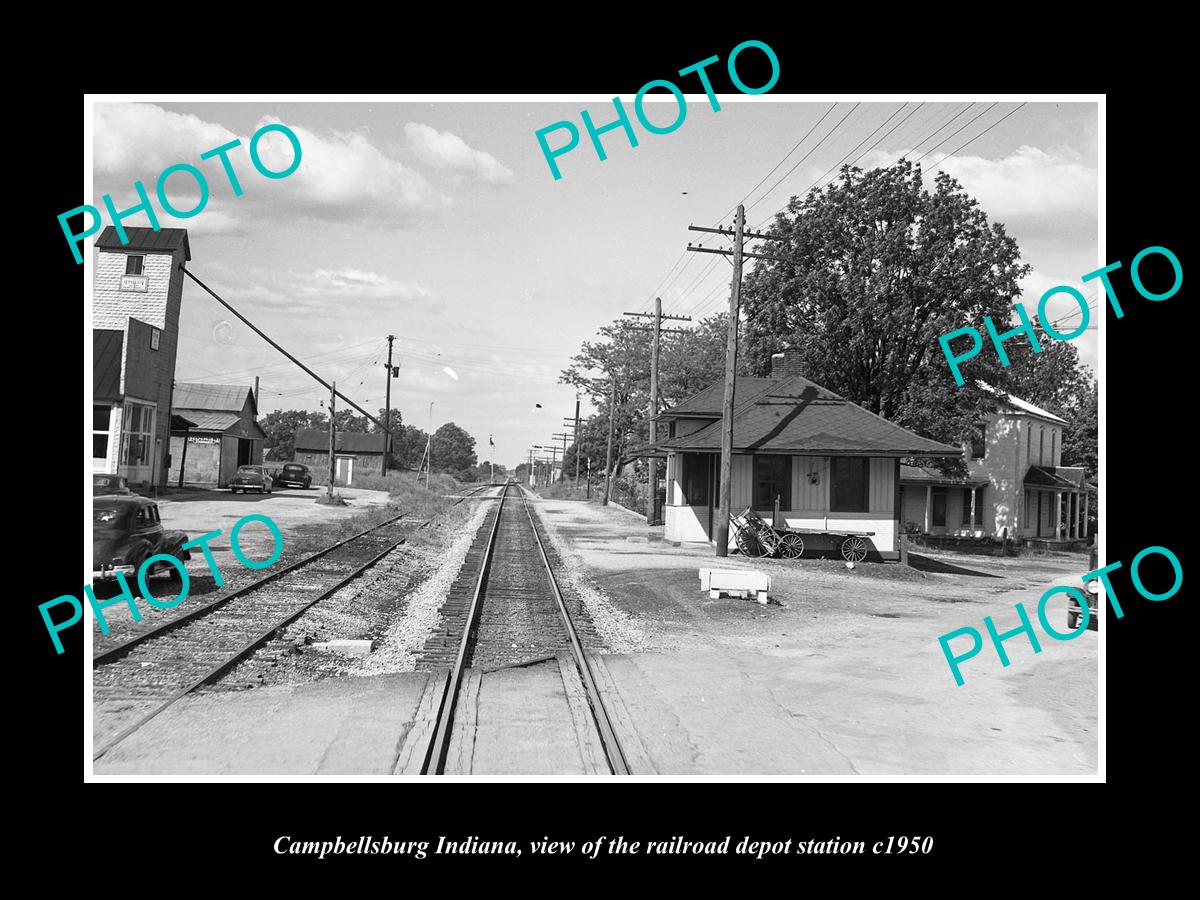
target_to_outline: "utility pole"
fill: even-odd
[[[580,396],[577,389],[576,396],[574,429],[575,451],[575,488],[577,491],[580,472],[580,463],[579,459],[580,455]]]
[[[329,415],[329,475],[327,491],[327,497],[332,500],[336,469],[335,448],[335,414],[336,392],[336,382],[332,382]]]
[[[426,487],[428,491],[429,484],[432,466],[432,455],[433,413],[434,400],[429,403],[429,431],[427,435],[427,456]]]
[[[735,221],[735,247],[731,288],[722,414],[721,455],[719,475],[719,501],[717,518],[715,523],[716,553],[717,557],[726,557],[728,553],[733,435],[733,412],[740,303],[744,220],[744,206],[739,203]]]
[[[611,477],[613,437],[615,418],[615,408],[616,390],[615,375],[610,372],[610,417],[607,440],[605,479],[605,492],[602,502],[603,506],[607,506],[611,495]]]
[[[385,389],[385,408],[384,419],[387,423],[382,464],[382,474],[386,476],[389,456],[391,449],[390,382],[394,376],[392,364],[392,358],[394,335],[387,335],[388,349]]]
[[[743,256],[787,262],[781,258],[744,250],[744,239],[784,240],[761,233],[745,231],[744,205],[738,205],[734,229],[689,226],[689,230],[727,235],[734,238],[734,248],[730,250],[688,246],[687,250],[692,252],[713,253],[732,257],[733,272],[731,286],[722,414],[722,431],[718,508],[714,526],[715,550],[718,557],[728,556],[733,436],[733,410],[735,386]]]
[[[638,326],[636,330],[653,330],[653,339],[651,353],[651,373],[650,396],[648,412],[649,424],[649,443],[653,447],[657,440],[657,422],[659,393],[658,384],[660,351],[661,323],[663,319],[691,321],[691,316],[663,315],[661,298],[655,297],[655,313],[624,313],[628,316],[654,318],[653,326]],[[648,526],[656,524],[656,518],[654,514],[658,480],[657,459],[652,456],[647,458],[648,479],[647,483],[646,518]],[[668,333],[686,333],[686,329],[667,329]]]
[[[567,440],[568,434],[564,432],[562,433],[553,434],[552,437],[562,439],[563,466],[560,472],[559,483],[565,483],[565,464],[567,445]]]

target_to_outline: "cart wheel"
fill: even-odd
[[[861,537],[851,536],[845,539],[841,545],[841,552],[845,560],[852,562],[858,562],[864,560],[867,554],[867,544]]]
[[[761,542],[756,534],[747,530],[740,530],[736,536],[736,544],[738,549],[744,556],[751,557],[757,557],[762,555],[764,549]]]
[[[781,554],[783,557],[792,559],[801,557],[804,551],[804,544],[801,536],[793,532],[787,532],[781,535],[780,540],[782,545]]]

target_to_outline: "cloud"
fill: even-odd
[[[445,305],[420,284],[399,280],[383,274],[348,267],[339,269],[292,270],[249,273],[222,273],[213,278],[214,289],[253,319],[254,310],[300,314],[324,321],[342,321],[347,316],[364,316],[376,319],[389,316],[437,315]]]
[[[433,189],[421,174],[388,156],[360,133],[335,131],[328,136],[320,136],[303,127],[289,124],[302,146],[302,162],[296,172],[276,183],[282,188],[274,205],[281,210],[289,207],[318,218],[340,221],[373,222],[387,226],[412,223],[429,211],[451,206],[451,200]],[[262,162],[268,169],[284,170],[293,158],[291,144],[285,135],[273,131],[264,137],[259,145]],[[281,121],[273,117],[264,117],[256,127]]]
[[[990,160],[975,156],[958,156],[948,159],[940,168],[962,183],[965,189],[991,214],[1003,218],[1062,214],[1072,212],[1086,212],[1094,217],[1097,205],[1098,181],[1096,170],[1060,155],[1050,153],[1029,145],[1023,145],[1014,152],[999,160]]]
[[[967,193],[976,199],[991,218],[1002,220],[1072,214],[1083,214],[1095,218],[1098,200],[1098,170],[1062,153],[1050,152],[1028,145],[1023,145],[1003,158],[994,159],[965,155],[953,156],[941,162],[942,154],[938,150],[921,161],[926,188],[932,186],[935,168],[950,175],[960,182]],[[913,161],[923,154],[910,150],[873,150],[857,164],[864,169],[890,165],[902,155]]]
[[[472,175],[487,183],[495,185],[505,185],[514,183],[514,174],[489,153],[472,148],[458,136],[448,132],[441,132],[427,125],[410,122],[405,125],[405,134],[409,147],[417,158],[436,169],[445,169],[463,175]]]
[[[302,157],[299,169],[282,179],[264,179],[253,165],[249,155],[250,135],[238,135],[221,125],[145,103],[95,104],[94,155],[96,200],[106,192],[120,198],[133,198],[132,182],[142,180],[157,212],[160,204],[152,197],[159,173],[169,165],[189,162],[204,173],[211,193],[208,208],[183,224],[200,231],[202,219],[221,213],[224,221],[212,225],[221,233],[239,233],[238,220],[254,216],[292,221],[299,215],[325,220],[394,228],[412,224],[433,211],[451,206],[451,199],[433,188],[420,173],[386,154],[361,133],[341,131],[318,133],[295,123],[286,123],[300,141]],[[257,145],[261,162],[270,171],[286,170],[294,158],[289,138],[278,132],[268,132]],[[219,158],[200,161],[200,154],[236,139],[243,143],[227,154],[245,193],[235,198]],[[167,194],[176,206],[186,210],[184,176],[179,174],[169,184],[178,191]],[[265,115],[256,123],[255,130],[282,120]],[[137,201],[131,199],[117,208],[127,208]]]

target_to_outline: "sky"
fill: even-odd
[[[685,120],[672,134],[649,134],[630,113],[639,146],[632,147],[620,128],[601,136],[608,158],[599,160],[580,121],[585,107],[598,127],[615,118],[610,99],[590,97],[568,102],[329,102],[95,103],[93,119],[94,205],[108,192],[119,210],[134,206],[137,178],[152,192],[160,171],[179,162],[197,166],[205,175],[211,195],[203,211],[183,221],[158,212],[161,227],[187,227],[193,256],[188,268],[284,347],[373,414],[384,405],[386,334],[396,335],[392,403],[412,425],[453,421],[474,435],[480,460],[490,458],[489,435],[495,436],[494,460],[514,467],[534,444],[548,445],[574,412],[575,392],[557,379],[583,341],[624,312],[651,310],[657,293],[667,312],[702,319],[728,303],[729,268],[723,257],[684,251],[701,236],[686,226],[730,224],[734,207],[744,200],[748,225],[761,228],[793,196],[830,181],[843,161],[867,167],[920,157],[927,172],[948,171],[1015,240],[1033,271],[1023,282],[1023,302],[1032,315],[1044,290],[1071,284],[1098,306],[1079,276],[1098,267],[1096,104],[1041,102],[805,102],[798,96],[720,96],[720,112],[702,95],[688,95]],[[275,409],[320,409],[325,390],[189,281],[184,286],[176,380],[251,385],[260,377],[260,415]],[[256,172],[248,153],[249,138],[263,125],[280,122],[295,131],[303,150],[300,166],[285,178],[269,179]],[[564,120],[576,123],[582,142],[557,160],[563,177],[555,181],[534,135],[537,130]],[[283,171],[293,158],[287,139],[272,131],[259,144],[265,167]],[[228,154],[244,193],[235,197],[218,159],[199,160],[200,154],[236,138],[243,144]],[[167,196],[178,210],[195,206],[199,189],[185,172],[167,182]],[[1048,307],[1060,330],[1071,330],[1080,315],[1073,301],[1058,297]],[[647,103],[649,119],[665,127],[678,112],[673,98]],[[1097,329],[1074,341],[1085,364],[1096,370]],[[554,148],[567,139],[562,129],[547,137]],[[149,224],[139,213],[123,224]]]

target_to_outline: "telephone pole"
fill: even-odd
[[[742,269],[743,257],[761,258],[784,262],[778,257],[746,251],[743,245],[746,238],[782,241],[765,234],[745,231],[744,205],[738,205],[733,229],[688,226],[690,230],[727,235],[734,237],[734,249],[728,250],[688,246],[687,251],[719,254],[732,257],[733,271],[731,285],[727,347],[725,365],[718,509],[714,524],[715,551],[718,557],[728,556],[733,436],[733,410],[735,386]]]
[[[381,473],[386,476],[389,456],[391,449],[391,423],[390,413],[391,409],[390,402],[390,382],[394,376],[392,362],[394,335],[387,335],[388,349],[385,390],[385,406],[384,419],[388,425],[385,434],[384,450]]]
[[[329,412],[329,481],[327,489],[327,497],[332,501],[334,483],[336,471],[335,448],[335,425],[336,381],[331,384],[331,392]]]
[[[610,498],[611,492],[610,488],[611,482],[612,454],[613,438],[615,415],[616,386],[614,373],[610,372],[610,417],[607,440],[605,479],[605,492],[602,501],[602,505],[607,506]]]
[[[657,422],[659,394],[658,386],[661,327],[662,319],[685,321],[691,321],[691,316],[663,315],[661,298],[655,297],[655,313],[624,313],[628,316],[654,318],[654,326],[632,326],[638,330],[653,330],[653,339],[651,353],[651,373],[650,396],[648,412],[649,422],[649,442],[652,448],[657,442]],[[655,509],[658,476],[657,471],[657,458],[652,456],[647,458],[648,484],[646,507],[646,518],[648,526],[656,524]],[[667,329],[667,333],[687,333],[686,329]]]
[[[568,434],[564,432],[562,433],[556,433],[551,436],[555,438],[562,438],[563,467],[560,471],[559,483],[565,482],[565,464],[567,445],[567,440]]]
[[[580,392],[575,391],[575,491],[580,490]]]

